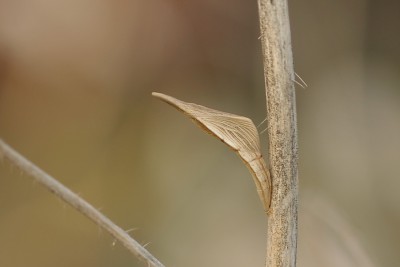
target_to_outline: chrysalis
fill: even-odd
[[[164,94],[153,92],[152,95],[162,100],[171,105],[190,117],[201,128],[208,133],[218,138],[236,152],[249,169],[256,185],[258,194],[264,206],[265,212],[269,211],[271,199],[271,180],[269,171],[261,154],[259,136],[256,128],[251,119],[245,117],[216,110],[192,103],[185,102]]]

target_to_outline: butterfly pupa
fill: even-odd
[[[216,110],[192,103],[185,102],[164,94],[153,92],[152,95],[171,105],[188,116],[202,129],[211,135],[216,137],[236,152],[248,168],[252,175],[256,185],[257,191],[266,212],[269,211],[271,199],[271,180],[269,171],[261,154],[259,136],[256,128],[251,119],[241,116]]]

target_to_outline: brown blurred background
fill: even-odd
[[[151,251],[167,266],[264,266],[266,222],[250,175],[238,157],[218,141],[204,134],[186,118],[168,106],[151,97],[151,91],[159,91],[187,101],[250,117],[258,124],[265,116],[265,99],[256,1],[118,1],[104,0],[98,1],[2,0],[0,4],[0,137],[45,170],[86,199],[125,229],[135,229],[131,234]],[[400,259],[400,139],[400,2],[392,1],[289,1],[295,70],[309,85],[307,89],[297,88],[297,96],[300,161],[299,266],[397,266]],[[6,162],[0,164],[0,266],[9,267],[86,266],[144,266],[106,233]],[[266,134],[261,136],[265,148]]]

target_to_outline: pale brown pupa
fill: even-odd
[[[171,105],[190,117],[193,121],[209,134],[218,138],[236,152],[249,169],[256,185],[258,194],[264,206],[265,212],[269,211],[271,199],[271,181],[270,174],[261,153],[259,137],[257,130],[251,119],[245,117],[216,110],[192,103],[185,102],[164,94],[153,92],[152,95],[162,100]]]

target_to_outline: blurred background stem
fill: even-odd
[[[147,266],[158,267],[165,267],[159,261],[134,239],[129,236],[129,234],[114,223],[108,218],[82,198],[59,182],[54,178],[25,158],[2,140],[0,138],[0,158],[3,157],[10,161],[10,162],[58,197],[70,205],[98,225],[102,229],[109,233],[134,255],[141,260],[147,263]]]

